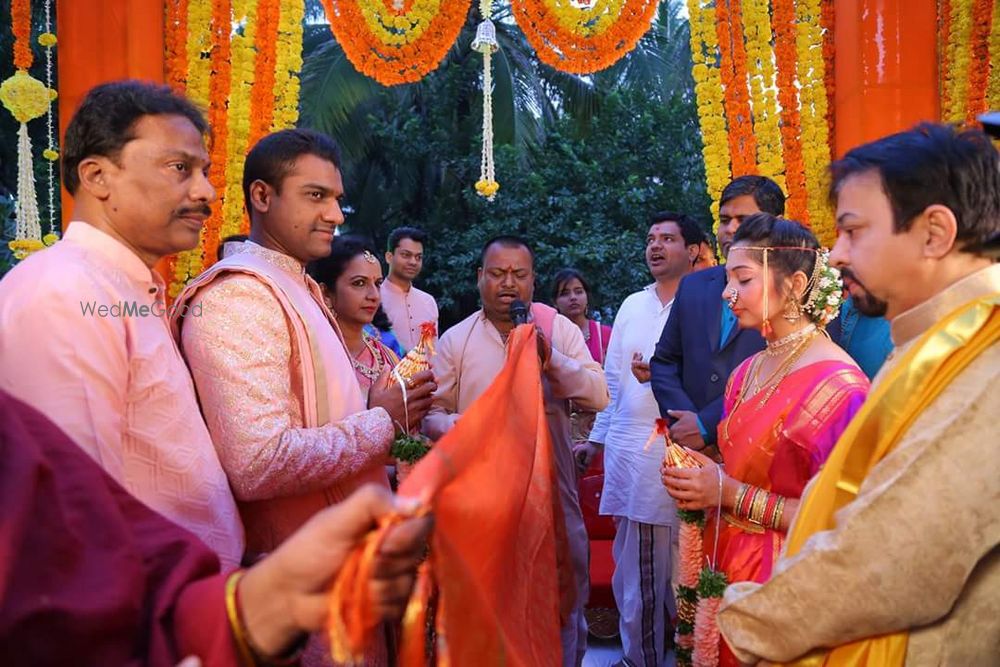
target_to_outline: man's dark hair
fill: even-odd
[[[526,240],[520,237],[513,235],[498,235],[488,240],[483,246],[480,255],[479,267],[483,267],[487,251],[494,245],[499,245],[508,248],[517,248],[522,247],[528,250],[534,265],[535,255],[533,250]]]
[[[400,242],[405,239],[409,239],[422,245],[426,245],[427,233],[420,229],[415,227],[404,226],[392,230],[388,238],[387,251],[391,253],[395,251],[398,247]]]
[[[92,156],[101,156],[116,160],[124,146],[135,138],[135,125],[142,117],[150,115],[177,115],[188,119],[201,134],[207,134],[209,127],[201,112],[191,101],[171,91],[169,87],[135,80],[122,80],[98,85],[88,91],[68,124],[63,142],[61,159],[63,184],[71,195],[75,195],[80,185],[78,170],[81,161]]]
[[[685,246],[694,245],[698,245],[705,240],[705,233],[702,227],[692,218],[686,214],[663,210],[656,212],[650,216],[649,221],[650,226],[660,223],[667,222],[674,222],[679,227]]]
[[[299,128],[278,131],[262,138],[250,151],[245,160],[242,185],[246,209],[252,212],[250,201],[250,186],[254,181],[259,180],[271,186],[279,193],[284,179],[293,168],[297,160],[304,155],[313,155],[332,164],[339,170],[341,169],[340,151],[335,141],[327,135],[310,129]]]
[[[720,206],[737,197],[748,195],[752,196],[758,207],[761,211],[776,216],[782,216],[785,211],[785,195],[778,184],[770,178],[756,175],[746,175],[735,178],[723,189],[720,199]]]
[[[956,244],[960,250],[977,253],[990,238],[1000,233],[1000,156],[985,133],[978,130],[961,131],[950,125],[923,123],[913,129],[888,136],[852,149],[841,159],[831,165],[831,198],[834,202],[845,180],[852,175],[868,172],[877,173],[893,211],[895,233],[901,233],[910,229],[915,218],[931,205],[939,204],[950,208],[957,221]]]

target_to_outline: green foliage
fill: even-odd
[[[676,3],[663,2],[658,21],[632,54],[608,69],[586,78],[560,73],[538,62],[517,25],[508,19],[503,6],[496,25],[501,49],[494,59],[494,98],[497,178],[502,187],[493,203],[480,198],[472,188],[479,175],[482,112],[481,57],[469,49],[478,17],[474,8],[464,31],[440,68],[416,84],[385,88],[355,72],[325,26],[316,26],[307,33],[302,96],[303,123],[333,135],[343,146],[348,231],[368,235],[381,246],[394,226],[417,225],[430,233],[421,285],[437,297],[444,329],[478,307],[476,271],[481,244],[498,233],[514,233],[526,237],[536,251],[536,300],[550,300],[550,276],[566,265],[583,271],[598,292],[590,305],[607,318],[624,298],[650,280],[643,259],[643,243],[651,212],[664,209],[686,212],[710,224],[691,72],[686,22],[678,18]]]
[[[708,598],[719,598],[723,596],[727,583],[726,573],[706,567],[702,569],[699,577],[698,590],[699,597],[703,599]]]
[[[430,450],[429,441],[421,436],[412,436],[408,434],[403,434],[396,437],[393,443],[390,451],[390,455],[397,460],[410,463],[415,463],[424,457]]]
[[[703,511],[699,510],[678,510],[678,517],[684,522],[694,524],[701,528],[703,528],[705,524],[705,515]]]

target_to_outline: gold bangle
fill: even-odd
[[[247,641],[246,633],[241,620],[237,603],[237,587],[244,574],[244,570],[236,570],[227,578],[225,589],[225,604],[230,627],[239,656],[243,664],[247,667],[256,667],[257,663]]]
[[[774,530],[779,530],[785,503],[785,497],[779,497],[773,515],[771,526]]]
[[[734,514],[738,512],[741,504],[750,486],[746,483],[741,483],[737,491],[733,507],[734,509]]]
[[[762,525],[762,519],[764,508],[765,510],[768,493],[762,489],[758,489],[754,496],[753,503],[749,519],[753,524]]]

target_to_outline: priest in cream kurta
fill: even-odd
[[[1000,444],[996,423],[1000,408],[1000,343],[990,342],[905,426],[890,451],[868,470],[853,499],[834,513],[832,528],[812,533],[794,556],[779,559],[769,583],[739,583],[727,589],[719,617],[719,628],[739,660],[791,661],[808,652],[895,633],[907,633],[904,659],[907,666],[991,667],[1000,664]],[[918,373],[917,366],[901,367],[909,352],[921,349],[923,366],[937,353],[925,344],[925,333],[960,347],[969,338],[936,332],[955,313],[971,304],[989,304],[995,313],[1000,297],[1000,264],[966,249],[966,243],[1000,234],[1000,158],[981,131],[958,134],[952,128],[926,125],[852,150],[833,170],[840,232],[830,260],[852,271],[860,283],[851,289],[885,299],[895,349],[873,382],[872,395],[903,372]],[[888,193],[895,189],[913,197],[908,206],[925,206],[903,230],[896,227]],[[808,521],[803,509],[826,480],[823,471],[806,488],[796,521]],[[961,195],[941,195],[961,181]],[[831,459],[840,447],[866,444],[841,440]],[[895,418],[885,405],[885,421]]]
[[[547,306],[533,303],[532,312],[537,326],[551,342],[551,352],[543,367],[543,384],[547,419],[549,426],[576,590],[575,608],[562,630],[563,665],[580,665],[586,648],[586,624],[582,611],[589,594],[588,540],[579,503],[569,418],[569,401],[587,410],[600,411],[608,402],[607,386],[601,367],[590,355],[579,327]],[[531,300],[531,256],[526,246],[506,247],[495,245],[484,257],[485,281],[480,279],[480,292],[486,306],[445,332],[439,342],[433,364],[438,387],[431,410],[425,420],[424,430],[432,439],[440,438],[459,420],[462,414],[489,386],[504,364],[506,331],[502,332],[486,313],[498,306],[490,291],[490,269],[503,269],[505,273],[494,281],[501,293],[507,292]],[[499,326],[509,332],[509,318]],[[520,270],[523,282],[518,284],[516,276]]]

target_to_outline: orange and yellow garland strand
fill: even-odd
[[[708,194],[711,199],[711,207],[715,231],[718,226],[719,200],[722,190],[729,181],[731,174],[721,77],[718,61],[718,47],[714,11],[706,6],[704,0],[687,0],[690,19],[690,37],[694,79],[702,141]]]
[[[723,81],[732,174],[738,176],[757,173],[756,154],[756,140],[753,133],[751,111],[748,87],[747,50],[744,43],[742,14],[739,0],[716,0],[716,28],[720,51],[720,67]]]
[[[757,173],[772,179],[785,191],[784,168],[777,102],[775,70],[771,45],[772,41],[769,0],[743,0],[742,4],[748,63],[747,67],[751,91],[753,123],[753,130],[757,144]]]
[[[206,110],[211,129],[210,144],[211,167],[209,177],[219,196],[203,229],[199,246],[168,259],[169,297],[174,298],[188,281],[214,262],[221,239],[229,235],[248,231],[241,186],[245,154],[254,143],[269,132],[294,126],[298,118],[304,0],[168,0],[165,4],[165,37],[167,80],[173,89],[183,93]]]
[[[659,0],[600,0],[584,5],[567,0],[511,0],[511,7],[516,21],[540,59],[555,69],[576,74],[588,74],[607,68],[633,49],[638,41],[649,29],[656,13]]]
[[[820,0],[798,0],[796,4],[796,20],[797,72],[800,85],[799,99],[802,132],[800,140],[806,186],[806,200],[809,224],[822,245],[831,247],[836,239],[836,231],[833,219],[833,214],[828,202],[829,174],[827,166],[831,160],[830,141],[827,108],[828,101],[825,86],[826,73],[822,46],[823,42]]]
[[[690,20],[693,70],[706,169],[706,179],[716,226],[721,191],[732,177],[756,173],[775,180],[787,194],[786,215],[811,227],[823,243],[833,243],[835,230],[826,195],[833,129],[833,0],[687,0]]]
[[[437,67],[456,40],[468,14],[471,0],[412,0],[408,2],[396,0],[321,0],[337,42],[341,45],[347,57],[358,71],[387,86],[415,82]]]
[[[942,119],[947,122],[974,124],[978,115],[1000,105],[1000,68],[993,61],[1000,56],[1000,33],[997,23],[1000,18],[1000,10],[995,0],[942,0],[938,7],[938,19],[940,28],[939,49],[939,63]]]

